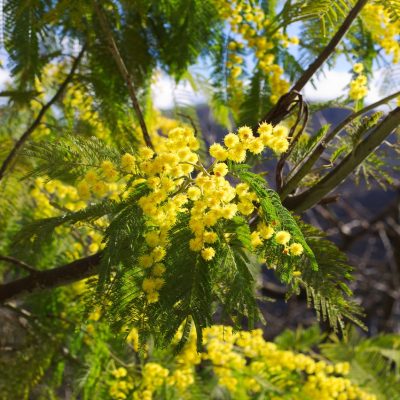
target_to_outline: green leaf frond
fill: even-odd
[[[61,140],[55,140],[44,143],[30,143],[22,153],[26,156],[39,160],[39,162],[26,177],[30,177],[47,176],[51,179],[59,179],[69,183],[75,183],[76,180],[84,175],[89,169],[99,167],[103,161],[109,160],[119,164],[120,158],[120,153],[115,149],[104,145],[104,142],[94,137],[89,138],[85,138],[69,135]]]
[[[348,319],[361,327],[365,327],[360,318],[363,314],[359,306],[348,298],[353,294],[347,283],[352,280],[352,267],[348,265],[346,255],[339,250],[335,244],[324,238],[324,234],[313,226],[302,224],[302,230],[312,250],[318,264],[318,270],[313,270],[308,267],[309,261],[307,260],[297,268],[301,271],[301,277],[295,279],[295,283],[292,287],[292,293],[297,291],[299,287],[305,288],[309,305],[314,307],[320,320],[329,322],[330,325],[335,331],[340,330],[344,332],[345,323],[345,319]]]
[[[352,5],[354,0],[309,0],[305,2],[301,1],[294,2],[290,1],[286,2],[280,14],[278,14],[277,18],[282,21],[283,25],[286,26],[292,23],[300,21],[304,21],[312,19],[319,19],[322,26],[323,32],[325,35],[325,28],[327,24],[334,26],[344,17]]]
[[[232,172],[244,182],[248,184],[251,189],[255,192],[260,200],[260,203],[263,213],[262,217],[265,222],[273,226],[275,230],[284,230],[289,232],[293,238],[294,241],[299,243],[303,246],[305,254],[310,261],[311,270],[318,270],[318,264],[312,250],[305,239],[303,234],[298,224],[292,215],[282,204],[278,195],[274,190],[267,188],[265,180],[260,176],[250,171],[248,166],[244,165],[235,165],[231,165]],[[284,277],[285,274],[281,274],[285,281],[289,280],[289,276]]]

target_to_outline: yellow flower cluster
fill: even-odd
[[[100,115],[95,109],[94,100],[90,93],[83,91],[81,86],[73,85],[68,88],[67,94],[63,99],[63,103],[65,107],[65,116],[72,129],[77,120],[78,120],[90,127],[98,138],[105,140],[110,137],[110,131],[102,121]]]
[[[150,303],[158,301],[158,292],[164,282],[162,276],[166,268],[162,262],[166,254],[165,246],[167,245],[168,232],[175,225],[178,213],[183,212],[188,201],[188,195],[184,190],[190,180],[190,175],[197,166],[198,156],[195,151],[199,149],[199,144],[192,130],[185,128],[175,128],[168,132],[168,137],[160,139],[157,144],[157,155],[148,147],[139,148],[138,168],[146,177],[146,182],[151,192],[139,199],[138,203],[147,219],[147,232],[144,238],[149,250],[139,258],[140,265],[149,271],[148,277],[144,279],[142,287]]]
[[[115,379],[111,385],[109,389],[109,394],[112,399],[121,400],[128,398],[128,393],[132,390],[134,386],[130,378],[126,369],[122,367],[120,367],[112,371],[112,374]]]
[[[279,349],[276,344],[264,341],[262,330],[232,332],[232,328],[221,326],[213,326],[203,330],[205,349],[203,359],[211,361],[213,370],[219,380],[219,384],[223,385],[234,395],[245,387],[248,395],[259,393],[271,382],[292,399],[301,399],[308,398],[322,400],[344,399],[374,400],[375,396],[367,393],[351,383],[351,381],[342,376],[349,373],[349,363],[332,364],[324,361],[317,361],[309,356]],[[272,394],[271,399],[280,399],[279,395]],[[295,383],[296,379],[303,381],[300,385]],[[273,379],[279,376],[280,379]]]
[[[106,188],[113,184],[117,185],[114,198],[120,199],[120,189],[115,180],[126,182],[129,176],[142,177],[134,181],[133,190],[138,183],[146,183],[149,192],[141,197],[137,203],[145,217],[146,230],[144,236],[145,249],[138,259],[139,264],[145,272],[142,288],[149,303],[158,302],[159,292],[164,284],[163,275],[166,269],[164,262],[167,253],[169,231],[176,224],[178,213],[188,213],[190,217],[189,226],[194,235],[189,244],[190,250],[200,253],[204,260],[211,261],[215,255],[213,244],[219,240],[215,227],[221,219],[229,220],[239,213],[246,218],[254,212],[262,213],[256,208],[259,202],[255,193],[244,183],[239,183],[234,188],[226,178],[228,171],[228,165],[222,161],[228,160],[238,163],[245,162],[248,152],[257,155],[269,148],[278,154],[286,151],[289,145],[288,130],[284,125],[273,126],[267,123],[261,123],[255,136],[251,128],[245,126],[238,129],[236,133],[229,132],[224,138],[224,145],[217,143],[210,146],[210,155],[217,161],[207,169],[201,164],[196,152],[199,148],[199,144],[191,128],[177,127],[170,130],[165,137],[159,137],[155,144],[155,151],[146,146],[140,147],[136,155],[127,153],[122,156],[119,165],[115,165],[110,161],[105,161],[97,168],[92,168],[78,184],[77,190],[81,197],[86,199],[93,194],[105,195]],[[281,231],[276,232],[270,227],[260,224],[257,231],[252,232],[252,241],[255,248],[261,246],[263,242],[275,236],[276,243],[284,246],[283,253],[294,256],[302,254],[304,248],[298,243],[289,243],[291,236],[289,232]],[[191,176],[196,169],[197,175]]]
[[[364,8],[361,14],[365,25],[375,42],[382,47],[387,55],[392,55],[393,59],[393,63],[398,63],[400,59],[400,20],[392,21],[388,12],[383,6],[382,4],[374,4],[369,2]]]
[[[154,362],[149,362],[143,367],[142,376],[142,380],[141,389],[135,392],[133,398],[135,400],[153,400],[153,393],[161,386],[165,383],[167,378],[169,374],[169,370],[163,367],[159,364]]]
[[[287,128],[281,125],[274,127],[267,123],[262,123],[258,129],[258,137],[254,136],[251,128],[245,126],[238,129],[238,133],[228,133],[224,138],[225,147],[217,143],[210,146],[210,155],[218,161],[213,167],[212,172],[199,173],[194,182],[195,184],[188,189],[188,196],[193,203],[189,225],[195,236],[190,242],[190,250],[201,252],[202,257],[209,262],[215,255],[215,250],[210,245],[219,240],[216,232],[212,230],[220,219],[232,219],[238,212],[246,217],[250,215],[256,210],[257,196],[246,183],[239,183],[234,189],[225,177],[228,172],[228,166],[221,161],[229,160],[239,163],[246,161],[246,151],[255,154],[260,154],[267,146],[278,153],[286,151],[289,145]],[[258,231],[252,232],[252,242],[254,247],[262,246],[264,240],[270,239],[275,231],[271,228],[260,223]],[[289,242],[291,235],[287,232],[278,232],[276,236],[277,243],[285,245]],[[300,255],[303,250],[301,245],[297,243],[292,243],[291,248],[291,255]]]
[[[31,197],[35,204],[34,211],[34,218],[39,219],[57,216],[64,211],[77,211],[82,209],[88,204],[82,200],[77,189],[58,180],[54,180],[46,182],[43,178],[36,178],[34,184],[34,186],[30,192]],[[103,246],[102,242],[103,236],[102,232],[108,224],[107,218],[100,218],[93,222],[92,227],[86,226],[87,227],[80,226],[79,229],[75,229],[75,235],[79,235],[79,240],[72,243],[65,252],[71,259],[75,259],[87,254],[93,254],[100,250]],[[68,232],[68,228],[60,226],[56,228],[56,232],[65,236]]]
[[[92,196],[99,198],[107,197],[114,200],[119,201],[121,192],[125,186],[125,182],[121,179],[122,177],[116,166],[110,160],[104,160],[98,168],[94,168],[88,171],[85,176],[77,185],[78,194],[83,201],[88,201]],[[122,157],[121,166],[124,172],[130,172],[126,163]]]
[[[279,98],[289,90],[289,84],[286,80],[282,78],[283,70],[278,64],[274,63],[275,57],[272,51],[278,45],[286,47],[290,44],[298,44],[298,38],[294,37],[290,38],[281,31],[275,31],[270,20],[266,16],[262,8],[255,4],[245,4],[239,1],[226,1],[217,3],[222,17],[228,21],[234,34],[241,35],[243,43],[237,39],[230,41],[228,45],[228,54],[226,66],[229,72],[228,79],[228,85],[233,93],[233,97],[240,95],[243,84],[238,78],[242,75],[244,60],[240,53],[243,48],[252,49],[258,62],[259,69],[268,75],[270,85],[272,94],[270,99],[272,103],[276,103]]]
[[[364,69],[362,64],[358,63],[356,63],[353,67],[353,71],[357,74],[358,74],[356,78],[350,82],[350,86],[349,97],[354,100],[360,100],[364,98],[368,93],[368,89],[366,85],[367,84],[367,80],[366,76],[362,74],[363,70]]]
[[[253,398],[253,397],[280,400],[284,396],[293,400],[313,399],[317,400],[376,400],[375,396],[366,392],[345,377],[350,373],[350,366],[348,362],[334,363],[314,358],[308,355],[280,349],[275,343],[264,341],[262,330],[244,331],[233,331],[232,327],[214,325],[203,330],[204,352],[197,353],[195,329],[191,331],[188,341],[181,352],[172,361],[169,352],[162,352],[160,357],[146,363],[142,368],[141,375],[132,380],[124,367],[112,371],[113,380],[109,392],[113,399],[127,399],[129,389],[133,391],[133,400],[152,400],[155,395],[159,395],[162,387],[163,393],[168,393],[171,398],[183,398],[191,399],[191,386],[196,384],[196,366],[200,364],[217,378],[218,384],[226,389],[230,394],[232,399]],[[169,368],[163,366],[165,361]]]

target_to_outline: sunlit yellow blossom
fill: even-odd
[[[121,168],[125,171],[129,173],[133,173],[135,171],[136,161],[134,156],[128,153],[125,153],[121,158]]]
[[[363,64],[359,63],[357,63],[353,65],[353,71],[358,74],[362,72],[363,72],[364,68]]]
[[[236,134],[232,133],[228,133],[224,138],[224,141],[225,145],[229,148],[231,148],[239,142],[239,138]]]
[[[152,270],[152,274],[157,277],[161,276],[165,273],[166,269],[164,264],[162,263],[157,263],[153,266]]]
[[[214,258],[215,254],[215,250],[213,248],[209,247],[205,248],[201,251],[201,253],[202,257],[207,261],[208,261]]]
[[[290,241],[291,237],[290,233],[286,231],[278,231],[275,235],[275,241],[279,244],[285,245],[286,244]]]
[[[225,176],[228,172],[228,168],[226,164],[224,163],[218,163],[214,166],[213,171],[216,176]]]
[[[299,243],[293,243],[289,246],[290,254],[291,254],[295,256],[301,255],[303,252],[303,246]]]
[[[141,147],[139,150],[139,157],[144,160],[149,160],[153,157],[154,153],[154,152],[151,148],[147,147]]]
[[[273,128],[272,124],[264,122],[260,124],[257,131],[260,135],[263,134],[272,134]]]
[[[246,141],[253,138],[253,133],[251,128],[246,126],[245,126],[238,128],[238,135],[241,141]]]
[[[228,155],[228,154],[227,150],[223,148],[220,144],[212,144],[209,149],[210,155],[219,161],[224,161],[227,159]]]

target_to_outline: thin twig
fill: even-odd
[[[301,212],[311,207],[320,201],[324,196],[330,192],[353,172],[355,168],[363,162],[365,158],[369,156],[386,138],[389,135],[400,125],[400,107],[396,107],[379,125],[378,124],[368,136],[355,147],[353,151],[348,154],[340,163],[318,182],[309,189],[295,196],[289,197],[285,200],[284,205],[296,212]]]
[[[282,121],[288,114],[288,108],[295,97],[295,92],[301,91],[304,87],[312,78],[317,71],[324,63],[334,51],[347,32],[357,16],[365,5],[368,0],[359,0],[347,16],[338,30],[327,45],[312,64],[311,64],[294,85],[288,93],[281,97],[277,104],[260,120],[265,121],[275,125]]]
[[[347,125],[360,116],[382,105],[383,105],[396,98],[400,95],[400,91],[388,96],[356,112],[351,114],[347,117],[335,128],[324,136],[315,147],[313,151],[308,154],[295,168],[291,173],[291,176],[282,189],[280,196],[283,201],[298,184],[308,173],[316,162],[320,159],[320,157],[325,150],[329,142],[333,140]]]
[[[5,261],[17,266],[24,270],[30,274],[35,274],[39,271],[33,267],[23,261],[13,257],[9,256],[4,256],[0,255],[0,259],[1,261]]]
[[[153,149],[154,149],[151,139],[149,135],[142,111],[141,110],[136,94],[132,78],[119,51],[106,17],[100,4],[98,1],[94,1],[94,7],[101,27],[105,35],[109,45],[109,49],[127,86],[133,107],[139,122],[146,145]]]
[[[298,98],[299,110],[296,119],[295,124],[291,128],[289,136],[291,139],[289,147],[287,151],[281,155],[276,167],[276,187],[278,192],[280,192],[282,188],[283,182],[283,171],[286,161],[292,152],[296,145],[302,133],[306,127],[308,120],[308,108],[307,104],[303,100],[302,94],[298,93]],[[300,130],[296,133],[296,129],[299,125],[302,119],[303,119],[302,125]]]
[[[86,45],[83,45],[81,50],[79,54],[76,58],[73,63],[70,71],[54,95],[49,101],[49,102],[43,105],[39,113],[34,121],[18,140],[15,144],[13,148],[3,162],[0,169],[0,182],[2,178],[3,178],[8,167],[15,157],[20,149],[24,144],[30,136],[40,124],[43,117],[47,111],[58,99],[71,81],[80,62],[86,49]]]

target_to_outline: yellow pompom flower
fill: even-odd
[[[285,139],[287,138],[289,133],[289,129],[286,126],[282,125],[278,125],[273,128],[273,133],[272,131],[273,136],[277,138],[281,138]]]
[[[144,268],[148,268],[152,266],[154,262],[153,257],[150,255],[146,254],[141,256],[138,258],[139,265]]]
[[[126,153],[121,157],[121,168],[125,171],[129,173],[133,173],[135,169],[135,162],[136,162],[135,158],[132,154]]]
[[[157,287],[156,281],[155,279],[149,278],[145,278],[142,283],[142,288],[144,292],[149,293],[150,293],[156,290],[156,285]]]
[[[298,256],[302,254],[304,249],[303,250],[303,246],[299,243],[292,243],[289,247],[290,253],[291,255]]]
[[[187,191],[187,195],[190,200],[194,201],[198,200],[201,196],[201,190],[196,186],[191,186]]]
[[[232,148],[234,146],[239,142],[239,138],[236,134],[232,133],[228,133],[224,138],[224,142],[225,144],[228,148]]]
[[[290,241],[291,237],[290,233],[286,231],[280,231],[276,233],[275,237],[275,241],[279,244],[284,245],[288,243]]]
[[[164,247],[158,246],[154,248],[151,254],[152,259],[156,262],[163,260],[166,255],[166,251]]]
[[[261,238],[260,233],[256,231],[255,231],[251,233],[251,243],[253,247],[258,247],[262,245],[263,243],[262,239]]]
[[[224,163],[218,163],[214,166],[213,171],[216,176],[224,177],[228,172],[228,166]]]
[[[218,237],[216,233],[211,231],[207,231],[209,232],[204,232],[203,239],[205,243],[209,243],[211,244],[216,242]]]
[[[359,63],[357,63],[353,65],[353,71],[358,74],[361,74],[359,73],[363,72],[364,68],[363,64]]]
[[[255,138],[249,143],[248,148],[249,151],[254,154],[259,154],[264,150],[264,146],[263,141],[261,138]]]
[[[202,257],[207,261],[209,261],[213,259],[215,255],[215,250],[211,247],[206,247],[208,248],[204,248],[201,252]]]
[[[202,250],[203,246],[203,242],[201,238],[197,237],[189,240],[189,246],[190,250],[197,252]]]
[[[144,146],[146,147],[141,147],[139,150],[139,155],[142,160],[149,160],[153,157],[154,153],[154,152],[150,147]]]
[[[155,291],[153,292],[149,292],[146,297],[148,302],[150,303],[154,303],[158,302],[159,298],[159,293]]]
[[[264,122],[260,124],[257,131],[260,135],[264,134],[268,135],[272,134],[273,128],[272,124]]]
[[[274,229],[271,227],[262,222],[258,224],[257,229],[263,239],[267,240],[271,238],[272,237],[274,233]]]
[[[235,162],[240,163],[245,161],[246,157],[246,150],[242,143],[238,143],[228,151],[228,153],[229,159]]]
[[[94,170],[90,170],[85,174],[85,178],[86,182],[90,185],[93,185],[98,180],[98,176],[96,172]]]
[[[126,376],[127,374],[127,370],[125,368],[121,367],[117,369],[113,371],[112,370],[112,375],[117,378],[122,378]]]
[[[238,135],[241,141],[245,142],[246,141],[253,138],[253,133],[251,128],[246,126],[245,126],[238,128]]]
[[[156,263],[153,268],[152,270],[152,274],[157,277],[161,276],[165,273],[166,269],[164,264],[162,263]]]
[[[108,190],[108,186],[104,182],[98,181],[93,185],[92,190],[95,195],[99,197],[103,197],[107,192]]]
[[[90,189],[88,183],[84,180],[80,181],[77,186],[77,191],[80,198],[85,201],[89,199],[90,197]]]
[[[224,161],[227,159],[228,155],[228,154],[227,150],[223,148],[220,144],[216,143],[212,145],[211,145],[209,149],[209,151],[210,155],[216,159],[218,161]]]
[[[233,78],[236,78],[240,76],[242,72],[242,68],[240,66],[236,66],[232,69],[231,74]]]
[[[275,152],[279,154],[283,153],[287,151],[289,147],[289,141],[283,138],[278,138],[274,140],[273,140],[271,144],[271,149]]]

